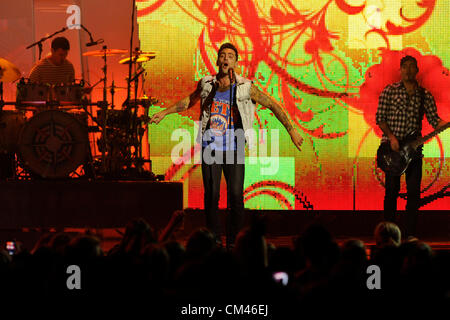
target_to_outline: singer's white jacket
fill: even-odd
[[[236,80],[236,102],[242,121],[243,129],[245,133],[246,141],[250,148],[254,147],[254,134],[253,125],[256,107],[251,98],[250,91],[252,85],[252,81],[235,74]],[[199,133],[197,137],[197,142],[201,143],[203,135],[204,134],[210,117],[211,105],[212,101],[211,97],[208,98],[217,81],[216,76],[206,76],[200,80],[199,84],[201,87],[201,109]]]

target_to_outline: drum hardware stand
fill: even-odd
[[[143,165],[144,161],[142,157],[142,131],[140,118],[138,123],[137,110],[140,103],[137,98],[138,91],[139,77],[144,73],[145,69],[137,71],[138,48],[133,52],[134,21],[136,9],[136,0],[133,0],[131,20],[131,28],[129,52],[129,63],[127,83],[127,98],[123,105],[125,109],[132,113],[131,122],[131,128],[129,127],[128,137],[132,143],[129,147],[134,146],[134,153],[131,157],[130,170],[133,163],[133,161],[138,174],[142,175],[144,172]],[[134,81],[134,101],[131,101],[130,97],[131,93],[131,85]],[[134,64],[134,75],[132,77],[132,68]],[[149,172],[150,176],[154,176],[153,172]],[[133,106],[135,110],[130,110]],[[151,163],[151,159],[147,161]]]
[[[3,99],[3,81],[0,81],[0,119],[4,118],[3,117],[3,108],[5,104],[4,100]],[[0,126],[0,128],[6,128],[6,123],[1,123]],[[10,163],[9,166],[10,167],[14,167],[14,163]],[[6,150],[5,152],[5,156],[7,154]],[[15,175],[15,170],[13,170],[14,172],[14,177]],[[12,159],[11,161],[13,161]],[[3,165],[2,166],[3,168]],[[3,173],[2,174],[3,176]]]
[[[150,158],[150,144],[148,140],[148,123],[150,119],[148,115],[149,115],[149,109],[152,104],[153,103],[151,98],[149,99],[145,99],[147,97],[145,89],[145,77],[143,73],[142,76],[142,90],[144,99],[139,100],[141,104],[144,109],[144,116],[142,117],[142,121],[145,122],[146,129],[140,128],[143,130],[140,134],[140,151],[139,156],[141,160],[143,165],[148,162],[150,172],[152,172],[152,162]],[[146,130],[147,130],[147,137],[145,143],[147,144],[148,148],[149,159],[143,159],[142,150],[142,146],[144,135]]]
[[[150,100],[140,99],[137,98],[139,86],[139,78],[143,79],[142,80],[142,89],[145,95],[144,82],[145,81],[144,76],[145,69],[141,67],[142,62],[138,62],[139,55],[136,53],[140,52],[139,48],[135,49],[136,54],[131,61],[134,66],[135,73],[133,77],[129,79],[129,83],[134,83],[134,100],[128,101],[127,108],[135,107],[132,111],[132,126],[131,130],[132,135],[131,137],[132,141],[138,141],[138,145],[135,146],[133,158],[137,169],[139,174],[143,174],[145,170],[144,170],[143,166],[145,163],[149,163],[151,174],[151,159],[143,159],[142,148],[143,136],[145,132],[145,128],[142,128],[142,123],[145,122],[148,117],[148,112],[150,105]],[[144,117],[138,117],[137,115],[138,107],[141,105],[144,109]],[[137,66],[139,66],[139,72]]]
[[[84,175],[89,179],[96,180],[97,178],[94,166],[94,161],[92,156],[92,152],[89,137],[89,132],[96,132],[98,129],[98,125],[95,129],[95,131],[91,131],[91,127],[89,126],[87,122],[86,122],[88,138],[87,149],[87,158],[86,163],[83,164]],[[83,99],[82,104],[82,108],[87,115],[96,123],[98,124],[98,123],[94,118],[90,112],[88,110],[89,101]]]
[[[102,69],[104,75],[103,80],[103,101],[107,101],[107,46],[103,46],[102,48],[104,51],[103,59],[104,61],[104,65]]]
[[[99,80],[93,85],[89,87],[91,88],[89,89],[92,89],[96,87],[99,83],[104,81],[103,78]]]
[[[115,85],[114,80],[112,80],[112,84],[110,89],[111,99],[111,108],[114,109],[114,99],[115,89],[114,91]]]
[[[132,63],[131,63],[134,57],[133,56],[133,46],[134,26],[134,21],[136,9],[136,0],[133,0],[132,7],[131,24],[131,28],[130,43],[129,52],[130,56],[129,57],[130,61],[128,71],[127,92],[127,93],[126,103],[127,107],[130,100],[131,81],[132,67]]]
[[[63,27],[61,30],[57,31],[50,35],[46,37],[41,38],[39,41],[35,42],[25,48],[28,49],[29,49],[35,46],[36,45],[38,45],[39,51],[39,60],[41,60],[42,50],[42,43],[49,39],[53,37],[57,34],[64,32],[65,31],[69,29],[67,27]]]
[[[108,102],[106,101],[100,101],[96,104],[99,106],[101,114],[102,114],[102,120],[103,120],[100,125],[101,129],[102,133],[103,131],[102,138],[102,152],[101,150],[102,156],[101,154],[102,162],[102,169],[103,173],[107,173],[108,167],[106,161],[107,143],[107,130]]]
[[[108,167],[106,161],[106,154],[108,142],[106,133],[108,112],[107,111],[108,107],[107,96],[107,47],[106,45],[101,48],[104,52],[103,57],[104,65],[102,69],[103,73],[103,101],[97,103],[103,116],[103,121],[101,127],[103,132],[102,139],[102,144],[103,148],[102,153],[102,171],[106,174]]]
[[[93,40],[93,37],[91,33],[83,24],[79,24],[79,25],[82,29],[88,33],[90,40],[90,42],[85,45],[87,46],[91,46],[100,44],[104,42],[104,39],[100,39],[96,41]]]
[[[138,105],[139,105],[137,100],[139,84],[139,78],[145,70],[142,68],[137,74],[137,64],[135,60],[135,74],[131,80],[130,78],[130,82],[133,81],[134,83],[134,100],[135,106],[132,115],[132,129],[133,135],[132,139],[135,140],[134,137],[138,141],[138,145],[134,148],[134,157],[139,163],[135,163],[139,173],[141,173],[143,169],[142,164],[138,161],[142,159],[142,153],[140,129],[141,129],[140,122],[138,125],[137,119]]]
[[[42,47],[42,43],[60,33],[62,33],[69,29],[68,27],[63,27],[61,30],[57,31],[50,35],[46,37],[41,38],[39,41],[35,42],[25,48],[29,49],[37,45],[39,49],[39,60],[41,60],[42,53],[43,49]],[[84,26],[80,24],[79,26],[89,34],[90,40],[90,45],[103,43],[104,42],[103,38],[96,41],[93,41],[92,35]]]
[[[88,180],[90,177],[92,180],[96,180],[97,177],[96,176],[95,171],[92,154],[89,140],[88,138],[87,151],[87,159],[85,164],[83,164],[83,168],[85,176],[87,176]]]
[[[3,81],[0,81],[0,116],[1,116],[3,109],[5,105],[14,105],[17,103],[13,102],[5,102],[3,98],[4,96],[3,85]]]
[[[15,102],[5,102],[3,98],[4,91],[3,90],[3,81],[0,81],[0,115],[3,110],[3,107],[6,105],[15,105]]]
[[[127,97],[125,103],[126,109],[130,110],[131,106],[130,100],[131,88],[131,83],[134,81],[138,81],[138,76],[136,72],[136,61],[138,55],[134,56],[133,47],[134,25],[134,21],[136,9],[136,0],[133,0],[132,6],[131,25],[130,45],[129,50],[129,63],[127,85]],[[135,93],[134,91],[135,98],[134,102],[135,106],[135,110],[133,110],[132,118],[131,131],[132,136],[131,139],[133,139],[135,134],[137,134],[136,122],[137,104],[137,92],[138,88],[135,82]],[[132,79],[132,64],[134,65],[135,71],[135,75]],[[142,167],[143,166],[139,166],[138,171],[141,171]],[[135,148],[135,158],[137,153],[136,154],[136,145]],[[137,146],[139,148],[141,146]]]
[[[97,124],[97,126],[88,126],[87,131],[88,129],[88,134],[89,136],[89,132],[98,132],[102,131],[99,128],[103,125],[99,123],[98,118],[94,117],[92,113],[88,111],[88,107],[89,103],[88,104],[85,100],[82,106],[82,107],[85,113],[91,118],[93,122]],[[97,179],[96,172],[93,159],[91,150],[90,141],[88,143],[88,157],[87,164],[88,164],[92,179],[95,180]],[[99,102],[101,103],[96,103],[96,105],[101,107],[103,110],[103,106],[102,103],[104,102]],[[94,139],[94,144],[95,142],[95,137]]]
[[[3,81],[0,81],[0,114],[3,110],[3,106],[4,108],[5,103],[3,99]]]

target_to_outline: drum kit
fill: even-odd
[[[89,51],[82,55],[89,57],[100,57],[104,59],[103,78],[94,86],[87,86],[83,80],[69,84],[52,85],[32,82],[21,77],[21,71],[10,61],[0,58],[0,179],[61,179],[78,177],[114,179],[144,179],[156,180],[156,176],[151,171],[151,160],[143,157],[143,139],[149,119],[148,114],[149,108],[158,102],[154,97],[137,96],[140,80],[144,88],[144,81],[142,64],[156,57],[156,52],[144,52],[136,49],[131,55],[128,50],[108,49],[104,46],[101,50]],[[128,55],[118,62],[124,64],[131,64],[134,69],[134,74],[128,81],[128,87],[116,87],[114,82],[107,84],[107,56]],[[134,99],[127,98],[119,110],[114,105],[114,94],[116,90],[129,89],[133,83]],[[3,83],[12,83],[17,81],[16,101],[3,101]],[[88,95],[94,87],[103,81],[103,101],[92,102]],[[97,133],[94,145],[100,152],[101,156],[92,156],[89,133]],[[108,90],[111,95],[111,104],[107,100]]]

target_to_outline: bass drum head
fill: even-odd
[[[18,155],[21,162],[25,168],[43,178],[62,178],[67,177],[82,164],[83,164],[87,157],[88,143],[88,137],[87,128],[71,115],[62,111],[54,110],[50,110],[39,113],[33,117],[24,125],[19,138],[18,147]]]

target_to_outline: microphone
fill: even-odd
[[[233,68],[229,68],[228,73],[229,78],[230,80],[230,84],[232,84],[234,79],[234,72]]]
[[[92,41],[94,40],[92,38],[91,41],[92,42],[86,43],[87,48],[88,47],[103,43],[105,41],[102,39],[100,39],[96,41]]]
[[[91,41],[86,44],[87,47],[92,46],[103,43],[105,41],[102,39],[100,39],[96,41],[94,41],[91,33],[84,25],[80,24],[80,27],[88,33],[90,40]]]

